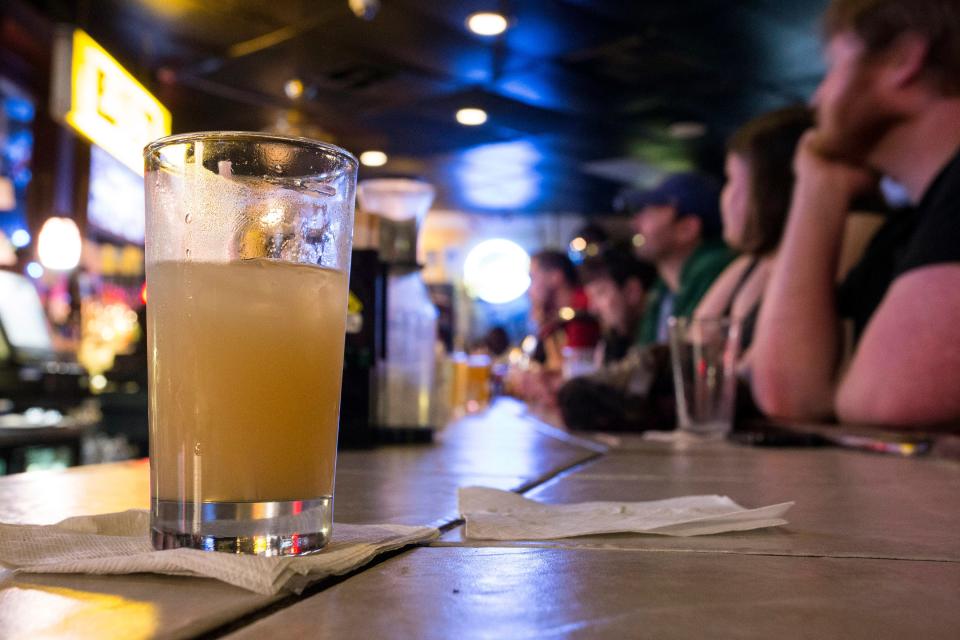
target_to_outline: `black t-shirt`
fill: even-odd
[[[960,261],[960,153],[958,153],[936,178],[923,197],[917,209],[918,222],[904,256],[898,263],[895,277],[916,268],[939,263]]]
[[[911,270],[929,265],[947,262],[960,262],[960,152],[941,171],[927,190],[916,209],[894,212],[873,238],[860,261],[850,272],[837,291],[838,314],[853,320],[857,339],[876,310],[894,279]]]

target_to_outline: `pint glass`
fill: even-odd
[[[156,141],[145,148],[147,310],[152,541],[157,549],[180,547],[262,555],[297,555],[322,548],[331,535],[336,451],[357,164],[355,157],[336,147],[311,140],[242,132],[212,132],[173,136]]]

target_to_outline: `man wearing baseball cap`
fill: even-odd
[[[734,253],[725,246],[721,239],[721,220],[719,210],[720,185],[712,179],[699,173],[688,172],[669,175],[655,188],[648,190],[629,189],[621,193],[615,202],[615,209],[632,216],[636,234],[634,242],[638,256],[654,264],[659,277],[648,297],[638,340],[641,345],[667,341],[667,321],[670,316],[689,317],[714,280],[734,257]]]

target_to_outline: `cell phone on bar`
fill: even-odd
[[[815,447],[832,446],[904,457],[914,457],[928,453],[933,445],[929,438],[908,434],[884,433],[870,434],[845,432],[839,429],[835,432],[807,431],[800,429],[792,429],[770,424],[752,425],[746,429],[732,432],[728,437],[735,442],[752,446],[779,447]]]
[[[831,441],[817,433],[798,431],[771,425],[758,425],[742,430],[735,430],[728,435],[728,439],[739,444],[766,447],[818,447],[834,445]]]

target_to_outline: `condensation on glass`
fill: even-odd
[[[182,547],[262,555],[297,555],[322,548],[331,535],[339,406],[357,166],[356,158],[339,148],[312,140],[238,132],[210,132],[167,137],[145,148],[151,496],[151,535],[156,548]]]

